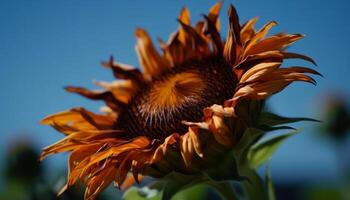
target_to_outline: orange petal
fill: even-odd
[[[194,145],[189,133],[192,130],[188,130],[190,131],[188,132],[181,137],[182,138],[181,143],[181,154],[186,166],[190,166],[191,161],[193,157],[194,149]]]
[[[189,56],[197,56],[206,55],[209,51],[207,40],[204,37],[204,36],[199,33],[192,27],[186,24],[181,21],[179,21],[180,24],[183,29],[186,33],[187,37],[188,35],[189,41],[185,43],[190,46],[186,46],[187,53],[191,55]]]
[[[156,149],[152,159],[152,162],[155,163],[161,160],[165,154],[169,146],[174,144],[178,142],[180,137],[180,135],[176,133],[173,134],[169,136],[164,140],[163,144],[159,145],[160,146]]]
[[[135,48],[138,55],[139,61],[143,69],[145,74],[149,75],[151,77],[156,77],[162,72],[170,67],[163,58],[159,55],[146,31],[140,28],[137,28],[135,34],[137,39],[137,43]]]
[[[231,4],[229,11],[229,28],[225,45],[224,50],[224,56],[227,61],[232,64],[232,65],[236,63],[239,52],[240,46],[241,48],[240,29],[239,20],[237,12],[233,6]]]
[[[211,130],[213,131],[213,135],[216,141],[223,145],[228,147],[232,147],[232,141],[229,135],[230,135],[230,131],[228,127],[226,126],[224,122],[223,117],[215,115],[214,114],[212,118],[213,126]]]
[[[281,51],[265,51],[267,52],[258,53],[260,54],[249,55],[234,67],[236,69],[243,69],[244,71],[249,69],[255,65],[264,62],[282,62],[283,60],[283,55]]]
[[[205,19],[206,30],[204,31],[210,35],[210,38],[214,52],[214,54],[219,54],[220,56],[223,52],[223,44],[221,40],[221,37],[217,29],[216,28],[214,23],[205,15],[203,15]]]
[[[239,82],[239,83],[250,82],[256,81],[256,80],[262,76],[266,75],[272,71],[280,67],[281,63],[279,62],[271,62],[269,63],[260,63],[256,65],[243,74]]]
[[[138,69],[132,68],[123,64],[119,63],[116,63],[113,58],[113,56],[111,56],[109,62],[101,62],[102,66],[106,67],[111,68],[115,77],[121,79],[129,79],[133,81],[134,81],[140,85],[143,85],[144,83],[144,79],[142,74]]]
[[[85,119],[80,112],[76,111],[83,108],[75,108],[77,109],[73,109],[66,111],[61,112],[48,116],[41,121],[41,124],[53,126],[54,128],[58,129],[63,128],[60,130],[62,130],[64,134],[70,134],[77,131],[88,130],[97,130],[97,127],[86,120]]]
[[[256,44],[246,51],[246,55],[257,54],[262,52],[267,51],[279,50],[290,45],[303,37],[303,35],[297,34],[286,34],[288,35],[283,34],[279,36],[272,36],[268,38],[263,40]]]
[[[301,54],[289,52],[280,52],[282,53],[284,58],[286,59],[290,59],[297,58],[302,59],[308,61],[317,66],[316,62],[311,58],[307,56]]]
[[[255,18],[251,19],[242,26],[240,34],[241,42],[244,46],[256,33],[254,27],[258,19],[256,16]]]
[[[87,180],[87,186],[85,192],[84,198],[87,200],[91,200],[95,199],[98,194],[102,191],[113,181],[116,171],[115,166],[112,165],[102,171],[101,172],[99,175],[92,177]]]
[[[243,59],[246,55],[253,54],[255,53],[251,53],[250,50],[256,43],[265,37],[269,31],[273,26],[277,25],[278,24],[274,21],[271,21],[264,26],[253,36],[251,40],[250,39],[246,46],[243,55]]]
[[[208,17],[210,20],[211,21],[215,24],[216,30],[219,31],[220,29],[220,22],[218,18],[219,14],[220,11],[223,3],[223,0],[221,0],[213,6],[211,7],[209,12]]]
[[[120,108],[125,106],[125,104],[120,101],[116,99],[111,91],[93,91],[83,88],[79,87],[67,86],[69,87],[65,87],[66,91],[74,93],[76,93],[90,99],[95,100],[104,100],[107,105],[112,109],[118,111]]]

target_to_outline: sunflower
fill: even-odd
[[[223,2],[219,2],[211,8],[208,15],[203,15],[203,20],[191,26],[189,10],[183,8],[178,18],[179,29],[170,36],[168,42],[159,41],[162,52],[159,53],[145,30],[138,28],[135,33],[137,40],[136,48],[141,70],[117,62],[111,57],[109,61],[101,63],[105,67],[111,69],[118,82],[96,82],[103,90],[93,91],[79,87],[65,87],[68,92],[76,93],[92,100],[103,100],[107,106],[102,108],[103,114],[97,114],[82,108],[75,108],[51,115],[42,120],[42,124],[49,125],[63,133],[65,137],[56,143],[43,149],[41,159],[60,152],[70,152],[68,164],[69,170],[67,183],[61,191],[79,182],[84,182],[86,186],[85,199],[93,199],[112,182],[118,187],[126,187],[145,176],[161,177],[172,171],[188,174],[193,174],[217,164],[210,159],[211,157],[234,148],[248,127],[253,127],[257,122],[264,100],[274,94],[279,92],[294,81],[301,81],[315,84],[315,80],[307,74],[319,74],[313,69],[298,66],[280,67],[285,59],[301,59],[314,63],[312,59],[303,55],[286,51],[286,48],[304,35],[283,33],[267,36],[270,29],[277,24],[273,21],[268,23],[258,30],[254,28],[258,18],[252,19],[241,25],[235,8],[231,5],[228,10],[229,24],[226,40],[220,36],[220,24],[218,16]]]

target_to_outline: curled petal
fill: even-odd
[[[203,154],[200,145],[200,141],[198,136],[199,132],[198,128],[194,126],[190,126],[192,127],[189,127],[188,132],[182,136],[181,143],[181,154],[184,160],[186,166],[190,166],[191,161],[194,154],[195,152],[199,157],[203,157]]]
[[[93,143],[94,143],[96,139],[101,146],[105,143],[117,144],[126,140],[116,138],[116,135],[120,137],[122,133],[125,133],[123,131],[115,130],[88,130],[90,131],[84,130],[86,131],[75,132],[70,134],[64,138],[53,144],[43,149],[43,150],[40,156],[40,160],[42,160],[46,157],[53,154],[58,153],[69,151],[72,151],[86,145]]]
[[[233,115],[233,109],[230,107],[224,107],[221,105],[214,104],[209,108],[204,109],[204,116],[207,117],[212,117],[214,115],[222,117],[232,117]]]
[[[127,104],[132,99],[133,95],[138,92],[140,88],[139,85],[136,85],[135,82],[129,80],[125,80],[123,81],[116,81],[110,82],[98,81],[94,81],[94,84],[112,93],[113,97],[118,101],[124,104]]]
[[[182,123],[188,126],[196,126],[200,128],[200,129],[209,130],[209,125],[205,122],[194,122],[182,121]]]
[[[111,68],[115,77],[121,79],[129,79],[136,82],[137,83],[141,86],[144,84],[144,79],[142,74],[138,69],[132,68],[123,64],[117,63],[114,60],[113,56],[111,56],[109,62],[101,62],[102,66],[106,67]]]
[[[50,125],[57,129],[62,130],[63,133],[68,135],[69,134],[77,131],[86,130],[94,130],[98,129],[92,124],[85,120],[85,119],[80,112],[75,112],[73,108],[72,110],[65,111],[48,116],[41,121],[41,124],[48,125]]]
[[[153,157],[152,162],[155,163],[161,160],[165,154],[169,146],[174,144],[177,143],[180,138],[180,135],[176,133],[173,134],[169,136],[164,140],[163,144],[159,145],[159,146],[155,151]]]
[[[230,137],[230,129],[225,125],[223,117],[215,115],[213,115],[212,119],[212,123],[211,130],[213,131],[213,135],[216,140],[217,141],[221,144],[227,147],[232,147],[233,143],[232,144],[232,140]]]
[[[110,91],[93,91],[83,88],[79,87],[67,86],[69,87],[65,87],[66,91],[79,94],[87,98],[94,100],[101,100],[105,101],[108,106],[112,109],[118,111],[120,108],[125,106],[126,105],[114,97],[113,93]]]

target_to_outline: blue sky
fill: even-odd
[[[1,91],[0,118],[0,159],[4,155],[7,148],[13,141],[29,139],[35,142],[40,148],[61,138],[60,134],[47,127],[39,126],[39,120],[48,114],[78,106],[83,106],[96,111],[102,104],[98,102],[92,102],[74,95],[64,92],[63,86],[70,85],[93,87],[92,80],[112,80],[113,78],[109,71],[100,67],[100,61],[108,59],[112,53],[117,61],[138,66],[137,58],[134,49],[135,42],[134,31],[136,27],[142,27],[148,30],[154,40],[159,37],[165,40],[178,26],[176,18],[182,6],[186,5],[190,9],[192,18],[197,21],[202,13],[206,13],[214,1],[146,1],[91,1],[52,1],[0,0],[0,87]],[[325,95],[332,90],[343,91],[348,98],[350,93],[348,74],[350,70],[348,64],[349,53],[348,48],[349,44],[348,35],[350,28],[348,16],[349,1],[343,0],[334,1],[302,0],[285,1],[273,0],[257,1],[249,0],[231,1],[237,7],[242,23],[253,16],[259,16],[258,28],[270,20],[276,20],[280,25],[273,30],[274,34],[281,31],[306,34],[305,38],[294,45],[290,50],[308,55],[314,58],[318,64],[317,68],[326,78],[318,78],[318,87],[297,83],[270,100],[270,108],[280,114],[291,116],[299,116],[318,117],[320,112],[319,107]],[[298,124],[297,127],[305,127],[305,132],[291,139],[283,145],[272,160],[273,175],[279,180],[311,180],[315,177],[326,180],[336,176],[335,153],[327,142],[313,136],[313,127],[309,124]],[[221,16],[222,29],[225,36],[227,28],[227,9],[230,1],[225,1]],[[63,165],[54,160],[64,158],[64,155],[49,159],[50,162]],[[307,62],[287,62],[292,65],[309,65]]]

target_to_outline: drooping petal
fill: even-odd
[[[87,130],[107,130],[112,128],[115,122],[115,119],[105,115],[98,115],[91,112],[82,108],[73,108],[73,109],[54,114],[47,117],[40,122],[46,125],[50,125],[66,134],[70,134],[74,132],[82,131]]]
[[[163,144],[159,145],[159,146],[155,151],[152,159],[155,163],[161,160],[165,154],[169,146],[174,144],[177,143],[180,138],[180,135],[176,133],[169,135],[164,141]]]
[[[126,132],[116,130],[84,130],[86,131],[81,131],[72,133],[68,135],[64,138],[53,144],[43,149],[41,154],[40,156],[40,160],[42,160],[46,157],[53,154],[69,151],[73,151],[73,150],[85,145],[98,142],[97,143],[101,144],[101,146],[106,143],[117,144],[121,142],[125,141],[122,136],[122,134]],[[119,134],[119,139],[118,137]]]
[[[93,91],[80,87],[67,86],[66,88],[65,86],[66,91],[73,93],[76,93],[90,99],[95,100],[102,100],[112,109],[118,111],[120,108],[125,106],[125,104],[117,99],[115,97],[111,91]]]
[[[92,177],[88,179],[86,184],[87,186],[85,191],[84,198],[87,200],[94,200],[98,194],[106,188],[113,180],[116,173],[115,166],[113,165],[111,165],[105,168],[106,169],[101,170],[99,174]]]
[[[111,68],[115,77],[121,79],[127,79],[131,80],[135,82],[141,86],[145,84],[144,81],[145,81],[143,76],[141,72],[138,69],[132,68],[123,64],[115,62],[113,56],[111,56],[109,62],[101,62],[102,66],[106,67]]]
[[[183,158],[186,165],[186,166],[190,166],[191,161],[194,154],[195,152],[199,157],[203,157],[203,153],[201,149],[199,135],[198,137],[199,132],[198,128],[195,126],[190,126],[187,133],[182,136],[181,139],[181,154]]]
[[[122,81],[114,81],[110,82],[98,81],[94,81],[94,84],[102,88],[106,91],[109,91],[118,102],[120,102],[125,105],[129,103],[132,98],[140,89],[139,85],[136,85],[135,82],[134,82],[130,80],[126,80]],[[124,105],[120,105],[121,108]]]

